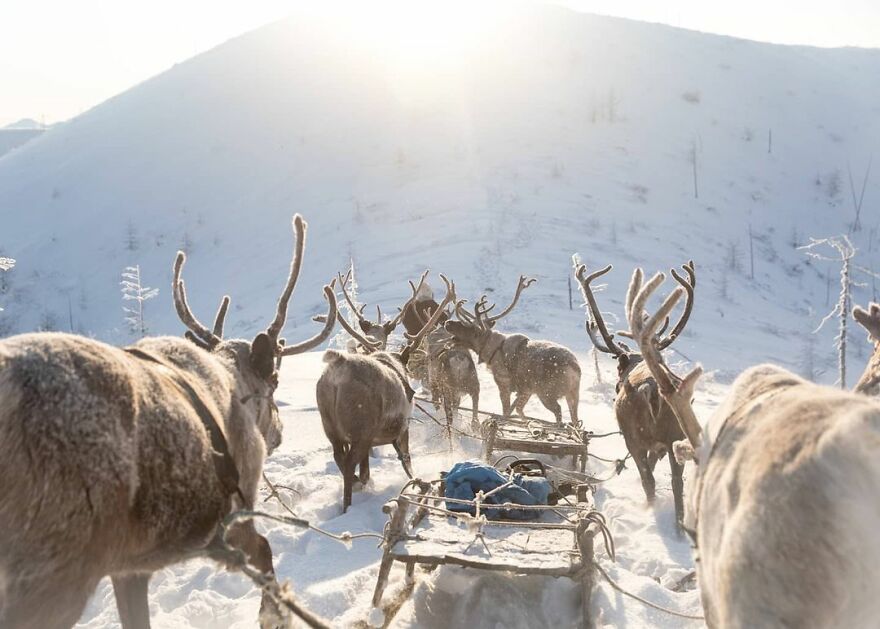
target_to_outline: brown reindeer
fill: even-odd
[[[577,411],[581,370],[575,356],[569,349],[550,341],[532,340],[521,334],[503,334],[493,329],[497,321],[511,312],[517,303],[523,290],[537,280],[520,276],[514,296],[510,304],[499,315],[489,316],[495,305],[489,306],[484,294],[470,313],[463,308],[464,301],[456,302],[455,310],[458,320],[446,322],[445,328],[457,341],[476,353],[480,362],[486,364],[492,373],[500,394],[503,417],[510,417],[511,410],[522,416],[526,404],[532,395],[537,395],[544,406],[554,413],[557,424],[562,424],[562,412],[558,400],[564,397],[569,408],[572,425],[580,425]],[[512,407],[510,399],[512,392],[517,394]]]
[[[333,350],[325,351],[324,360],[327,364],[316,386],[317,403],[325,433],[332,446],[334,459],[343,477],[343,513],[351,506],[353,486],[356,479],[365,485],[369,479],[369,451],[372,446],[393,445],[408,476],[412,477],[409,449],[409,419],[412,413],[414,392],[407,381],[406,366],[410,357],[436,322],[446,305],[454,300],[454,286],[441,275],[447,286],[447,294],[442,304],[418,334],[407,335],[408,343],[400,352],[379,351],[380,343],[368,339],[349,326],[343,317],[339,317],[340,324],[360,345],[367,354],[344,353]],[[355,469],[359,465],[359,475],[355,477]]]
[[[618,378],[614,408],[616,418],[628,449],[638,470],[647,500],[653,503],[655,496],[655,483],[653,472],[657,461],[668,453],[672,482],[676,519],[680,524],[684,516],[682,467],[671,454],[673,443],[684,438],[672,409],[662,400],[655,380],[639,353],[618,342],[608,330],[591,288],[591,282],[611,271],[611,264],[588,275],[585,265],[579,265],[575,272],[588,308],[586,329],[595,348],[616,358],[618,365]],[[667,319],[657,341],[660,350],[668,348],[684,330],[693,308],[695,281],[694,263],[690,261],[683,266],[687,279],[672,270],[673,277],[685,290],[687,297],[681,316],[669,335],[661,337],[668,323]]]
[[[695,459],[686,523],[694,536],[698,558],[698,579],[708,627],[795,627],[807,629],[876,626],[880,613],[880,538],[875,534],[880,513],[880,403],[871,397],[811,383],[775,365],[761,365],[747,369],[735,380],[726,399],[705,424],[699,422],[690,403],[702,368],[698,367],[683,378],[673,376],[660,353],[655,331],[687,290],[679,286],[650,318],[645,316],[645,303],[665,278],[659,273],[643,285],[642,270],[635,270],[626,299],[629,327],[666,403],[674,412],[688,441],[676,444],[676,456]]]
[[[447,435],[451,441],[454,418],[465,395],[471,396],[472,411],[471,430],[479,430],[479,405],[480,385],[475,363],[467,346],[453,337],[442,325],[451,316],[445,309],[425,339],[422,349],[418,353],[422,359],[418,361],[412,360],[410,366],[417,362],[418,369],[409,369],[412,374],[426,382],[430,388],[434,408],[442,408],[447,422]],[[413,319],[418,321],[422,330],[439,305],[432,310],[413,307],[411,303],[407,309]],[[417,286],[410,282],[414,295],[423,294],[422,288],[425,284],[425,275]]]
[[[185,256],[179,253],[174,266],[173,297],[178,314],[200,346],[179,338],[153,336],[122,350],[81,336],[53,333],[24,334],[0,341],[0,497],[0,628],[51,629],[72,627],[101,578],[111,576],[123,628],[149,628],[148,583],[152,572],[201,553],[227,562],[216,539],[219,524],[231,511],[254,508],[264,457],[280,444],[282,427],[272,396],[277,384],[276,360],[313,348],[330,336],[336,317],[335,296],[329,286],[323,290],[330,306],[324,329],[306,342],[280,349],[279,338],[304,254],[305,222],[297,215],[294,220],[297,240],[291,271],[271,325],[251,341],[227,340],[200,324],[190,311],[181,274]],[[249,521],[232,526],[228,538],[261,571],[274,578],[271,547]],[[276,627],[281,620],[272,599],[264,595],[260,616],[261,627]]]

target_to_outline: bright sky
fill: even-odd
[[[127,0],[11,0],[0,3],[0,127],[27,116],[50,123],[71,117],[197,53],[213,47],[237,35],[284,16],[295,8],[294,0],[154,0],[146,2]],[[880,47],[880,0],[741,0],[721,2],[704,0],[556,0],[560,4],[581,10],[674,25],[686,28],[773,42],[831,46],[846,45]],[[369,0],[354,0],[362,11]]]

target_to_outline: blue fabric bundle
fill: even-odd
[[[445,477],[445,497],[464,500],[473,500],[478,491],[488,492],[506,483],[508,478],[493,467],[476,461],[465,461],[455,464]],[[486,498],[483,504],[497,504],[510,503],[526,505],[538,505],[547,504],[551,486],[545,477],[526,477],[516,473],[513,478],[515,484]],[[534,520],[539,517],[541,511],[535,510],[509,509],[485,509],[484,514],[491,519]],[[447,508],[452,511],[466,512],[475,515],[473,506],[447,502]]]

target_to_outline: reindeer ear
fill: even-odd
[[[393,332],[396,327],[396,323],[392,321],[390,321],[383,324],[383,328],[386,335],[387,336],[388,336]]]
[[[370,323],[366,320],[362,319],[359,320],[359,325],[361,329],[364,333],[369,333],[371,327]]]
[[[271,377],[275,370],[275,348],[268,334],[264,333],[259,333],[252,342],[250,359],[252,368],[256,371],[259,376],[267,380]]]

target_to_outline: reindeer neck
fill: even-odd
[[[507,337],[504,334],[491,330],[487,335],[481,347],[477,352],[479,362],[490,365],[498,353]]]

